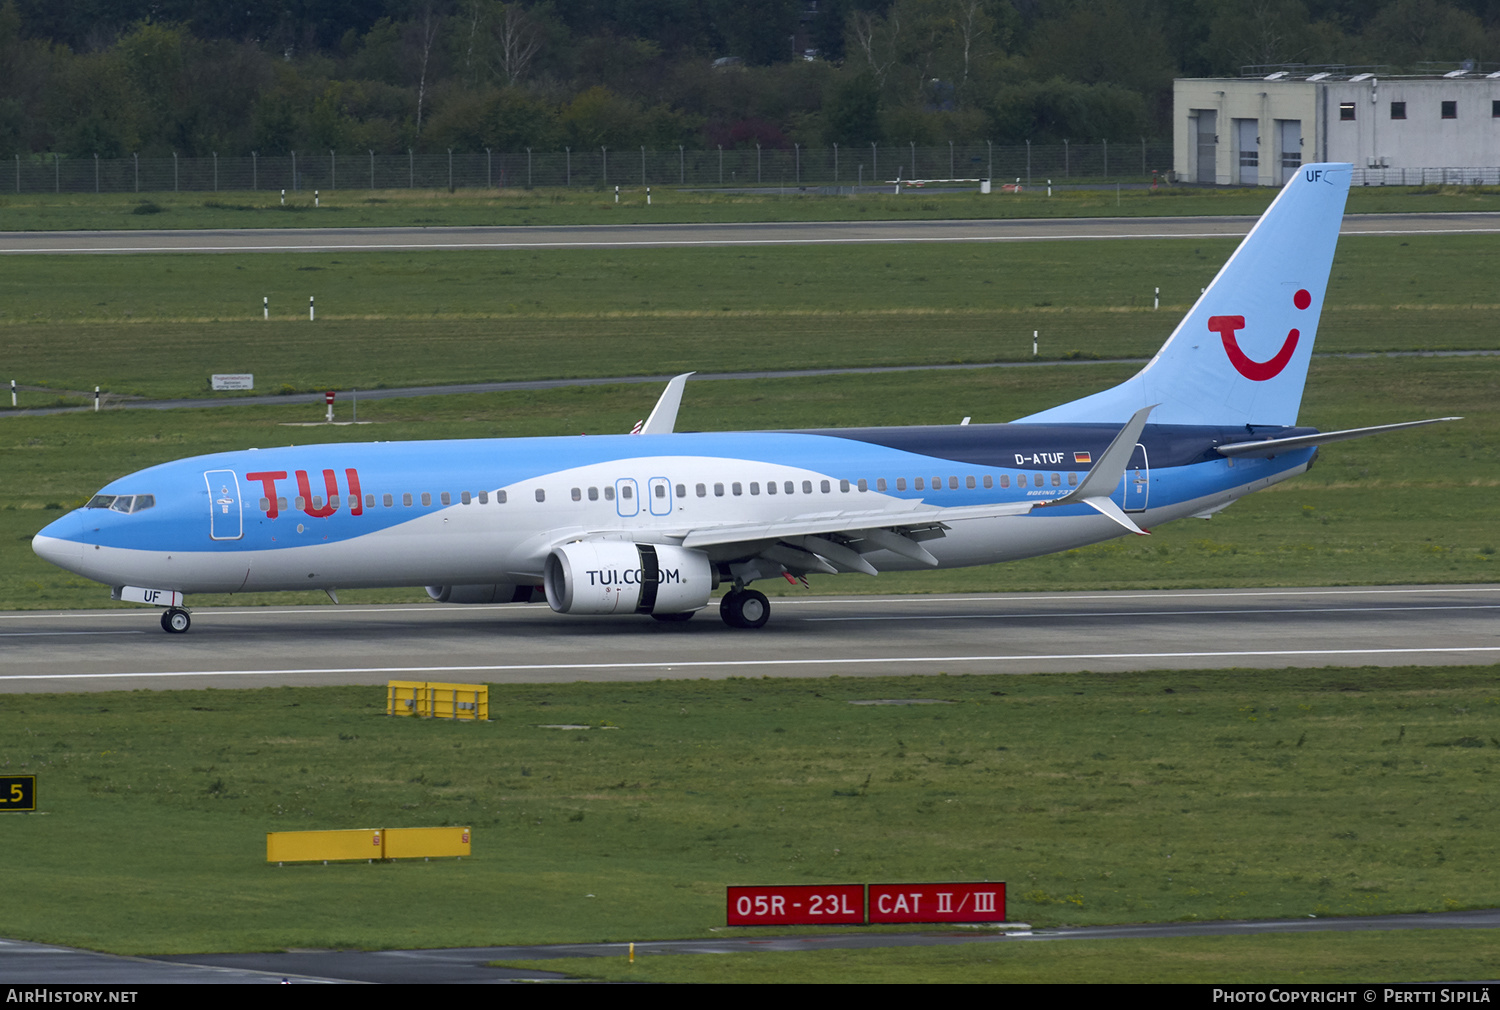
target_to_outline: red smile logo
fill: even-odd
[[[1246,326],[1244,316],[1215,316],[1209,318],[1207,325],[1209,330],[1220,335],[1230,362],[1241,375],[1253,381],[1266,381],[1280,374],[1290,360],[1297,346],[1300,336],[1299,329],[1292,328],[1280,350],[1271,358],[1260,363],[1248,357],[1237,344],[1236,332]],[[1311,303],[1310,292],[1300,288],[1295,294],[1293,300],[1297,309],[1306,310]]]

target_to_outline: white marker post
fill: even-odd
[[[315,208],[320,207],[320,191],[315,188]]]
[[[100,407],[100,387],[96,385],[94,396],[94,412],[98,412]]]
[[[11,392],[12,406],[14,409],[17,405],[16,380],[12,379],[10,384],[11,386]]]
[[[269,308],[268,303],[269,301],[268,296],[263,296],[263,317],[267,322],[269,319]]]
[[[314,322],[315,318],[314,296],[309,295],[309,320]]]
[[[1047,181],[1047,194],[1049,198],[1052,196],[1052,180],[1049,178]]]
[[[651,195],[651,191],[648,185],[646,192],[646,202],[647,206],[650,206],[652,202]]]
[[[283,207],[285,204],[285,189],[284,188],[280,190],[281,204]]]
[[[1038,331],[1033,331],[1033,357],[1035,358],[1038,353]]]
[[[615,204],[619,204],[619,187],[617,184],[614,189],[614,200]]]
[[[1158,286],[1154,290],[1153,310],[1159,310],[1159,296],[1160,290]]]
[[[334,419],[333,409],[335,397],[335,392],[332,390],[325,392],[325,400],[327,407],[326,419],[328,423],[332,423]]]

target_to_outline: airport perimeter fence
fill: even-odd
[[[1440,168],[1409,168],[1355,169],[1352,174],[1351,186],[1415,186],[1422,185],[1493,186],[1500,185],[1500,167],[1444,167]]]
[[[1156,170],[1164,180],[1171,165],[1171,144],[1142,143],[1035,145],[951,144],[941,146],[889,145],[691,150],[607,149],[503,152],[497,151],[385,155],[372,153],[296,152],[285,156],[76,158],[56,154],[14,155],[14,193],[124,193],[418,189],[647,186],[812,187],[890,184],[898,180],[977,182],[982,179],[1039,184],[1085,180],[1143,180]]]

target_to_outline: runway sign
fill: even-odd
[[[36,809],[36,775],[22,775],[0,777],[0,812],[21,811],[33,813]]]
[[[1004,922],[1006,910],[1004,882],[986,883],[957,882],[953,883],[892,884],[872,884],[869,888],[869,922],[874,923],[949,923]]]
[[[859,924],[864,922],[864,885],[844,884],[816,886],[797,885],[787,886],[732,886],[727,888],[727,924],[733,926],[772,925]]]

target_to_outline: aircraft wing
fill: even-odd
[[[1436,423],[1461,420],[1461,416],[1438,418],[1299,436],[1232,443],[1215,447],[1217,452],[1226,457],[1272,457],[1291,450],[1362,437]]]

